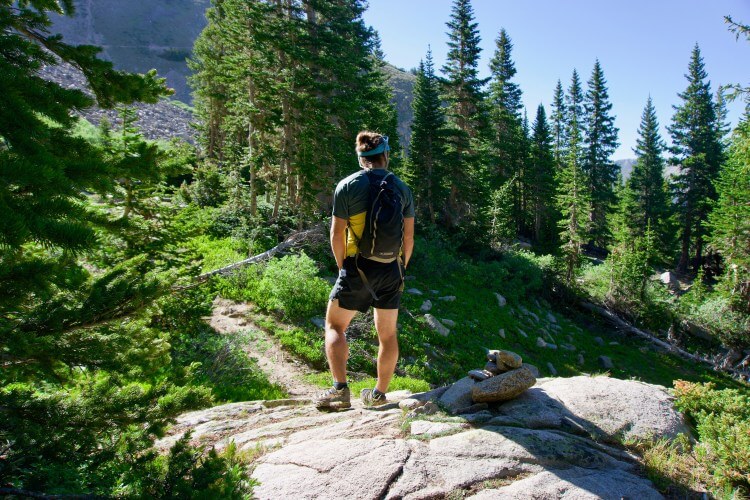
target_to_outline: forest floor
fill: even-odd
[[[243,332],[248,332],[247,341],[244,346],[245,352],[256,361],[258,365],[270,382],[282,386],[292,398],[308,398],[313,396],[319,387],[306,381],[306,377],[317,372],[308,367],[304,362],[297,360],[290,354],[282,349],[277,339],[253,323],[251,318],[253,306],[249,303],[237,302],[217,297],[213,304],[212,314],[208,319],[210,326],[220,333],[227,335],[237,334]]]

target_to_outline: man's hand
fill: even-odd
[[[413,251],[414,243],[414,229],[415,217],[404,218],[403,249],[403,260],[405,269],[410,260]]]

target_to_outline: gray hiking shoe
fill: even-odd
[[[338,390],[334,387],[332,387],[316,395],[313,402],[317,409],[332,410],[346,409],[351,407],[350,396],[350,390],[348,387]]]
[[[362,389],[360,396],[362,401],[365,406],[370,407],[378,406],[383,405],[388,403],[385,394],[379,392],[375,395],[374,389]]]

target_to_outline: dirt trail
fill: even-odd
[[[260,368],[271,382],[280,385],[285,388],[292,398],[310,398],[321,389],[306,382],[304,376],[316,372],[303,363],[295,359],[281,348],[277,340],[260,328],[253,324],[248,316],[253,307],[248,304],[217,298],[213,304],[213,311],[208,323],[217,331],[224,334],[230,334],[248,330],[252,333],[244,349],[250,357],[256,360]]]

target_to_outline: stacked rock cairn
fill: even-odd
[[[490,350],[487,354],[487,362],[483,370],[471,370],[467,375],[477,382],[472,387],[471,395],[474,403],[485,403],[505,401],[515,398],[536,383],[536,379],[530,369],[523,362],[521,356],[516,353],[505,350]]]

